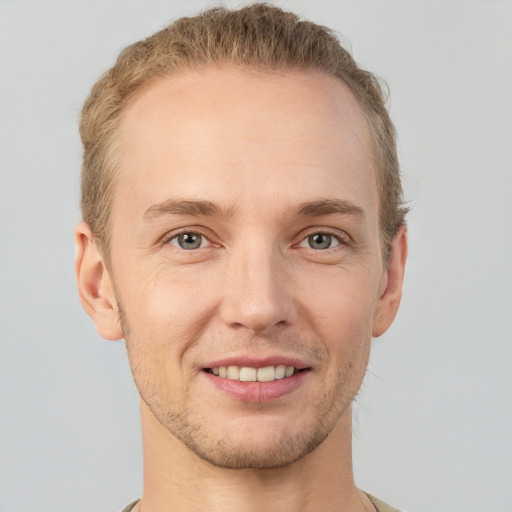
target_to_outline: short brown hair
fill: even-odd
[[[114,66],[97,81],[83,107],[80,125],[80,133],[84,147],[81,184],[81,207],[84,221],[88,223],[100,248],[108,255],[111,223],[111,204],[119,170],[116,164],[116,136],[123,113],[134,94],[155,81],[181,70],[228,63],[239,67],[265,71],[313,69],[341,79],[351,90],[357,99],[365,115],[372,134],[380,200],[379,217],[383,253],[387,256],[391,242],[404,220],[406,210],[402,201],[402,190],[396,144],[395,129],[385,106],[386,99],[378,79],[372,74],[358,66],[348,51],[343,48],[331,29],[301,19],[295,14],[267,4],[256,3],[238,10],[231,10],[222,7],[210,9],[195,17],[179,19],[162,30],[129,46],[121,52]]]

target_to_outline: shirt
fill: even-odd
[[[401,512],[387,504],[372,496],[367,493],[365,493],[369,499],[376,509],[377,512]],[[122,512],[130,512],[133,508],[138,502],[140,500],[137,500],[126,507]]]

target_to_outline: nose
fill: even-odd
[[[234,254],[230,260],[228,272],[225,277],[223,299],[220,309],[221,318],[225,324],[232,328],[239,329],[245,329],[254,334],[268,334],[272,329],[292,324],[297,317],[293,294],[293,281],[285,261],[274,251],[257,250],[253,251],[246,250],[241,254]]]

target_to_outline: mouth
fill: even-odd
[[[262,367],[258,367],[240,366],[234,365],[205,368],[203,371],[219,378],[235,381],[248,382],[259,382],[263,383],[272,381],[288,379],[301,372],[305,372],[309,368],[304,368],[300,369],[293,366],[281,365],[270,365]]]
[[[306,362],[296,358],[280,354],[269,355],[260,357],[249,354],[240,355],[208,362],[202,369],[202,374],[213,387],[227,397],[236,401],[251,402],[268,402],[281,399],[299,389],[308,380],[308,376],[313,369]]]

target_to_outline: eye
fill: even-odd
[[[302,241],[299,245],[301,247],[308,247],[317,250],[323,250],[332,248],[340,245],[339,239],[333,235],[326,233],[318,232],[320,233],[314,233],[310,235]]]
[[[177,235],[170,239],[168,243],[173,246],[177,247],[184,250],[192,250],[206,247],[210,245],[210,244],[206,237],[199,233],[189,232],[184,232]]]

